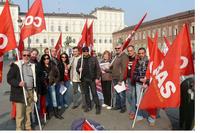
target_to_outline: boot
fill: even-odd
[[[53,110],[55,118],[60,119],[64,119],[60,114],[59,116],[58,109],[57,107],[53,107]]]

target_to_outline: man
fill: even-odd
[[[135,86],[135,81],[133,79],[133,73],[135,69],[135,66],[137,62],[137,58],[138,58],[135,52],[134,46],[133,45],[129,45],[127,48],[128,56],[129,56],[128,69],[127,76],[128,90],[126,92],[128,102],[130,106],[129,111],[129,118],[133,120],[135,116],[136,110],[136,98],[135,91],[136,93]]]
[[[112,72],[112,81],[114,86],[118,85],[122,85],[122,82],[125,82],[127,73],[128,57],[122,50],[122,44],[118,44],[115,48],[116,52],[116,57],[113,63],[110,68]],[[115,90],[116,99],[115,106],[113,109],[114,110],[119,110],[120,108],[120,113],[124,113],[126,110],[126,90],[123,91],[119,93]]]
[[[101,108],[97,93],[96,89],[96,85],[95,80],[99,79],[100,77],[100,67],[98,61],[96,57],[93,57],[89,55],[89,49],[88,47],[84,47],[82,48],[83,56],[83,61],[81,58],[78,60],[78,64],[76,69],[78,73],[81,73],[81,80],[83,89],[85,93],[86,105],[84,112],[87,112],[91,110],[91,105],[90,92],[91,89],[92,96],[94,101],[96,105],[96,114],[100,114]],[[90,87],[90,90],[89,89]]]
[[[86,107],[85,106],[85,95],[83,89],[82,91],[81,83],[79,75],[76,70],[77,64],[79,59],[81,58],[79,54],[79,50],[78,47],[73,47],[73,55],[70,68],[70,76],[73,86],[73,104],[72,109],[73,109],[77,108],[79,104],[78,101],[79,100],[77,96],[78,96],[78,88],[79,86],[81,90],[82,100],[82,108]]]
[[[148,65],[148,61],[149,63],[148,57],[146,55],[146,49],[142,47],[138,49],[138,54],[139,58],[136,65],[135,69],[134,74],[133,76],[136,83],[136,96],[137,98],[136,103],[138,104],[136,104],[138,107],[141,92],[142,90],[142,88],[146,88],[147,86],[147,81],[145,77],[146,76],[146,72]],[[156,113],[155,114],[153,119],[152,115],[153,116],[152,114],[149,114],[148,119],[150,126],[154,126],[155,125]],[[143,110],[139,110],[138,113],[136,120],[139,121],[143,120],[145,111]]]
[[[23,56],[21,62],[19,61],[16,62],[11,64],[11,67],[7,75],[7,81],[11,86],[11,92],[10,99],[11,101],[16,103],[16,130],[23,130],[24,124],[25,126],[25,130],[31,130],[31,123],[30,116],[32,109],[32,104],[34,101],[34,89],[36,86],[36,80],[35,65],[31,63],[30,62],[30,51],[26,50],[25,49],[22,53]],[[25,88],[25,92],[27,100],[27,107],[25,104],[23,89],[23,87]],[[22,74],[23,80],[21,79],[20,74],[21,72]]]

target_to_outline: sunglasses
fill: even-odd
[[[62,58],[66,58],[66,56],[62,56],[64,57],[60,57]]]
[[[28,54],[24,54],[23,57],[30,57],[30,55]]]
[[[122,48],[115,48],[117,50]]]

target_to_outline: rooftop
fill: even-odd
[[[94,10],[89,14],[91,14],[97,11],[97,10],[101,10],[114,11],[124,12],[120,7],[119,9],[112,7],[104,6],[99,8],[95,8],[95,10]]]
[[[188,11],[182,12],[171,15],[164,17],[152,20],[142,23],[142,25],[140,27],[142,28],[147,26],[152,25],[159,23],[169,22],[173,20],[173,21],[176,20],[182,19],[188,17],[193,17],[195,15],[195,11],[194,10],[190,10]],[[115,34],[128,31],[133,30],[133,28],[137,25],[134,25],[127,27],[119,31],[112,33]]]
[[[54,13],[44,13],[45,16],[54,17],[63,17],[78,18],[91,18],[96,19],[96,17],[92,15],[84,14],[82,13],[78,14],[64,13],[58,13],[52,12]],[[27,12],[20,12],[19,15],[24,15],[25,17],[26,13]]]

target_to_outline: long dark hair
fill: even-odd
[[[46,56],[47,58],[48,56],[49,60],[50,61],[50,58],[49,54],[43,54],[41,58],[40,63],[44,68],[45,66],[44,61]],[[49,63],[50,65],[50,62],[49,61]]]
[[[67,54],[66,53],[62,53],[60,56],[61,63],[62,61],[61,57],[64,55],[66,56],[66,60],[65,63],[68,64],[69,64],[69,58]]]

